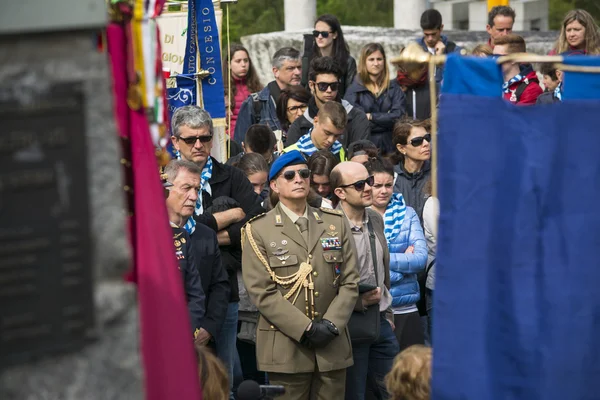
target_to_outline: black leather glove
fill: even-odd
[[[310,348],[322,348],[329,344],[335,337],[339,335],[339,331],[335,325],[331,321],[325,320],[313,321],[310,329],[305,332],[300,342]]]

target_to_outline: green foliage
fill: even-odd
[[[223,26],[223,33],[226,29],[226,7],[230,7],[230,34],[231,42],[240,42],[241,36],[249,35],[259,33],[271,32],[284,30],[284,13],[283,0],[241,0],[236,4],[228,5],[222,4],[224,13]]]
[[[283,0],[241,0],[236,4],[230,6],[230,36],[232,42],[240,42],[240,36],[284,30],[284,13]],[[317,0],[317,14],[331,13],[337,16],[343,25],[382,26],[393,27],[393,0]]]
[[[597,23],[600,22],[600,1],[596,0],[549,0],[549,27],[553,30],[560,30],[564,16],[571,10],[576,9],[583,9],[589,12],[595,18]]]
[[[317,14],[319,15],[327,13],[335,15],[340,21],[341,25],[366,26],[372,26],[393,27],[393,0],[319,0],[317,3]]]

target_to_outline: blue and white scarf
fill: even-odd
[[[314,145],[311,138],[312,127],[308,133],[302,136],[297,142],[297,146],[299,151],[309,156],[318,151],[318,150]],[[334,155],[338,154],[342,148],[342,145],[337,139],[329,149]]]
[[[525,79],[524,78],[521,74],[517,74],[516,76],[512,78],[507,82],[504,83],[502,87],[504,92],[505,93],[509,93],[511,92],[510,88],[513,84],[521,81]]]
[[[388,205],[384,214],[384,232],[388,245],[397,237],[400,232],[401,228],[406,212],[406,206],[403,197],[401,193],[394,193]]]
[[[562,82],[559,82],[558,86],[555,89],[553,95],[553,97],[557,99],[562,102]]]
[[[212,176],[212,166],[213,168],[212,158],[209,156],[205,165],[202,171],[201,178],[200,190],[198,196],[195,207],[195,215],[200,215],[203,213],[202,196],[202,192],[205,191],[210,195],[212,195],[211,187],[210,186],[209,181]],[[189,218],[184,227],[190,235],[195,231],[196,222],[193,216]],[[181,155],[178,151],[176,154],[177,159],[181,159]]]

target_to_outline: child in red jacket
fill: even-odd
[[[502,64],[502,70],[504,78],[503,90],[505,99],[514,104],[521,105],[531,105],[535,104],[537,99],[543,92],[540,86],[536,73],[530,65],[522,65],[516,62],[507,62]],[[521,36],[510,34],[496,39],[493,51],[494,55],[501,56],[517,53],[526,53],[526,48],[525,41]]]

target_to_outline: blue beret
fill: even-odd
[[[301,152],[297,150],[293,150],[283,154],[276,159],[273,163],[270,170],[269,177],[269,181],[275,178],[279,172],[283,169],[288,166],[302,164],[306,164],[307,162]]]

